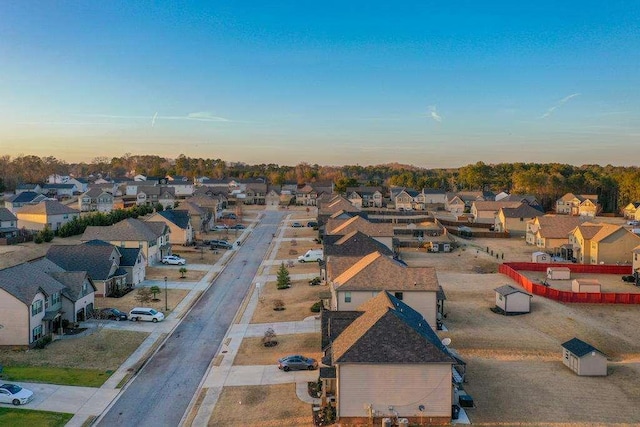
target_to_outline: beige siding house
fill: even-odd
[[[573,251],[575,257],[579,263],[588,264],[632,264],[632,253],[633,249],[640,245],[640,236],[639,236],[620,226],[611,224],[603,224],[585,223],[572,230],[569,234],[569,243],[573,245]]]
[[[160,262],[161,258],[171,253],[171,248],[169,240],[170,231],[168,226],[163,222],[147,222],[132,218],[128,218],[111,226],[88,226],[81,239],[84,242],[94,240],[102,240],[110,243],[117,247],[128,248],[138,248],[142,250],[144,258],[149,266]]]
[[[569,233],[576,227],[585,222],[584,219],[579,217],[571,217],[559,215],[543,215],[527,222],[526,235],[526,243],[541,248],[550,252],[558,252],[563,245],[569,244]]]
[[[30,230],[42,230],[47,226],[53,231],[57,230],[63,225],[79,217],[80,212],[61,203],[55,200],[46,199],[35,205],[26,205],[17,210],[16,215],[18,219],[18,227]]]
[[[374,252],[361,258],[342,257],[338,260],[328,259],[328,263],[338,262],[352,265],[335,277],[328,277],[332,296],[331,303],[331,310],[344,311],[354,310],[378,294],[382,291],[387,291],[422,315],[431,325],[436,326],[437,318],[437,294],[439,287],[435,269],[431,267],[408,267],[378,252]]]
[[[513,208],[507,207],[500,208],[493,228],[497,231],[505,231],[510,233],[513,235],[525,235],[527,230],[527,222],[544,215],[542,212],[526,204],[522,203],[517,207]]]
[[[598,199],[597,195],[577,195],[573,193],[567,193],[556,201],[556,213],[569,215],[591,217],[591,218],[595,217],[599,210]]]
[[[562,344],[563,353],[562,358],[563,364],[580,376],[607,376],[607,359],[606,355],[589,344],[577,338],[574,338]]]
[[[322,328],[323,362],[331,367],[323,369],[323,373],[327,378],[320,377],[324,383],[335,378],[337,422],[342,425],[380,425],[384,417],[407,418],[408,423],[418,423],[421,416],[430,420],[430,425],[448,425],[451,421],[451,407],[453,402],[452,367],[455,361],[428,323],[420,314],[388,292],[381,292],[354,311],[346,312],[324,311],[321,320]],[[421,413],[416,410],[420,405],[425,410]]]
[[[163,222],[170,228],[170,243],[174,245],[180,245],[189,246],[194,242],[195,236],[195,232],[192,226],[191,218],[187,210],[179,210],[170,209],[152,214],[146,221],[151,222]]]
[[[499,201],[474,201],[471,206],[471,213],[474,217],[474,223],[495,224],[500,209],[505,208],[509,208],[514,209],[519,207],[523,204],[518,201],[514,202],[506,201],[507,202]]]

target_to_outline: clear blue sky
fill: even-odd
[[[28,1],[0,1],[0,154],[52,155],[67,161],[90,160],[97,156],[119,156],[125,153],[219,158],[250,163],[371,164],[401,162],[426,167],[453,167],[476,162],[549,162],[633,165],[640,155],[640,1],[538,1],[398,2],[272,2]]]

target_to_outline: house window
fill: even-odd
[[[38,300],[31,304],[31,312],[32,316],[33,316],[43,311],[43,302],[42,300]]]
[[[347,303],[351,303],[351,292],[345,292],[344,297],[344,302]]]
[[[397,299],[402,300],[403,300],[403,292],[395,292],[394,295]]]
[[[567,361],[569,358],[569,352],[566,350],[565,349],[564,356]]]
[[[43,329],[42,325],[38,325],[40,326],[36,326],[32,331],[32,341],[36,341],[42,337],[43,335]]]
[[[51,301],[51,305],[55,305],[59,303],[60,303],[60,293],[54,293],[51,297],[52,303]]]

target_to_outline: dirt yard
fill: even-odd
[[[634,403],[640,395],[640,384],[635,379],[640,372],[640,333],[637,327],[637,307],[624,305],[600,305],[564,304],[534,296],[532,300],[531,313],[519,316],[501,316],[488,310],[495,304],[494,288],[506,284],[514,284],[508,277],[498,274],[468,274],[449,271],[439,271],[438,278],[446,293],[444,325],[450,330],[439,334],[441,338],[450,337],[454,347],[467,362],[467,392],[473,396],[477,407],[468,411],[472,423],[484,425],[548,425],[621,422],[640,422],[640,408]],[[561,363],[561,343],[577,336],[608,355],[610,375],[604,378],[579,378]]]
[[[276,339],[278,343],[276,346],[267,348],[262,345],[262,337],[256,337],[244,338],[234,360],[234,365],[263,365],[276,364],[278,359],[291,354],[300,354],[320,360],[322,356],[320,349],[320,333],[311,333],[309,334],[301,334],[279,335]]]
[[[311,410],[311,405],[301,402],[296,396],[294,383],[264,386],[244,386],[224,387],[208,423],[209,427],[233,427],[242,426],[265,427],[282,427],[286,426],[305,427],[313,427],[313,422]]]
[[[103,329],[86,336],[68,338],[51,343],[45,349],[17,350],[4,349],[0,350],[0,361],[5,365],[38,366],[46,366],[68,368],[115,370],[135,351],[148,335],[149,333],[128,331],[121,331]]]
[[[182,266],[174,266],[174,265],[163,268],[157,267],[147,267],[145,277],[146,280],[163,280],[165,276],[170,281],[197,282],[205,276],[207,271],[195,270],[189,268],[189,262],[187,265],[183,267],[187,269],[184,279],[179,271]]]
[[[97,309],[102,308],[112,307],[127,313],[134,307],[143,305],[163,312],[166,316],[176,307],[189,292],[188,290],[176,289],[167,288],[167,300],[169,311],[167,312],[164,310],[165,306],[164,286],[160,286],[161,292],[157,296],[158,301],[152,301],[148,303],[141,303],[135,300],[137,293],[135,289],[124,296],[120,298],[104,297],[95,297],[95,306]]]
[[[297,240],[285,241],[281,242],[276,255],[276,259],[281,260],[293,260],[297,262],[298,256],[303,255],[310,249],[322,249],[322,245],[317,243],[312,240],[305,240],[295,239]]]
[[[309,286],[307,281],[293,281],[290,289],[277,290],[276,282],[267,282],[262,287],[257,308],[254,313],[251,323],[266,323],[303,320],[307,317],[318,314],[310,311],[311,305],[319,300],[319,292],[328,290],[328,286]],[[274,301],[279,299],[283,301],[285,310],[279,311],[273,310],[274,305]]]
[[[288,238],[309,238],[313,239],[318,237],[318,231],[313,229],[312,227],[307,227],[306,225],[308,221],[315,221],[315,219],[308,219],[310,220],[299,221],[304,227],[295,228],[288,225],[286,227],[285,232],[283,237]]]
[[[535,283],[539,283],[544,280],[553,288],[564,291],[572,291],[572,279],[592,279],[597,280],[601,285],[601,291],[604,293],[640,293],[640,287],[621,281],[621,275],[594,274],[572,273],[571,279],[567,280],[546,279],[546,272],[520,271],[522,275],[528,278]]]
[[[224,249],[212,250],[207,246],[199,247],[190,247],[172,246],[172,251],[173,253],[182,257],[187,261],[187,269],[189,264],[214,264],[221,258],[225,251]]]

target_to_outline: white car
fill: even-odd
[[[218,224],[214,226],[214,230],[226,230],[230,228],[227,225],[223,224]]]
[[[134,307],[129,313],[129,320],[134,321],[150,321],[154,323],[164,320],[164,314],[152,308],[140,307]]]
[[[0,403],[10,403],[17,406],[23,404],[30,402],[33,398],[33,392],[29,390],[14,384],[4,384],[0,386]]]
[[[175,265],[183,265],[187,264],[185,259],[175,255],[170,255],[162,258],[161,262],[166,265],[168,264]]]

